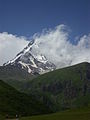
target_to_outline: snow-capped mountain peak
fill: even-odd
[[[35,44],[34,45],[34,40],[32,41],[18,54],[17,54],[15,58],[11,60],[4,64],[4,66],[8,65],[17,66],[25,70],[29,73],[33,73],[31,74],[36,73],[41,74],[46,72],[54,70],[56,68],[54,64],[48,61],[46,57],[44,55],[37,53],[39,54],[34,53],[32,50],[32,49]]]

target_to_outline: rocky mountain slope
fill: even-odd
[[[54,64],[48,61],[46,57],[43,55],[38,53],[38,55],[35,50],[31,50],[33,49],[33,46],[35,46],[34,40],[32,40],[28,45],[27,47],[22,50],[19,54],[17,54],[15,58],[11,60],[4,64],[4,66],[12,66],[16,67],[16,66],[25,70],[29,73],[32,74],[42,74],[47,72],[50,71],[54,70],[56,68]]]

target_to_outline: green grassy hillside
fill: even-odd
[[[32,93],[34,95],[45,104],[49,106],[54,112],[57,111],[66,109],[71,108],[75,108],[84,106],[88,106],[90,103],[90,64],[88,63],[83,63],[69,67],[57,70],[41,75],[38,77],[28,82],[25,89],[23,89],[26,93],[30,94]]]
[[[42,75],[38,76],[34,78],[32,77],[27,73],[17,68],[11,68],[13,67],[8,68],[0,68],[0,78],[5,81],[9,81],[9,85],[10,84],[22,92],[24,92],[31,96],[31,94],[42,103],[49,107],[49,109],[53,111],[53,112],[60,111],[73,108],[79,108],[85,106],[89,106],[90,104],[90,64],[85,62],[80,64],[65,68],[56,70]],[[3,70],[5,69],[5,71]]]
[[[41,114],[47,113],[51,112],[46,106],[39,102],[31,96],[29,96],[23,93],[21,93],[16,90],[12,87],[0,80],[0,115],[5,116],[7,114],[9,114],[9,116],[15,116],[13,115],[18,114],[22,116],[30,115]]]
[[[19,120],[90,120],[90,108],[81,108],[83,109],[70,110],[62,112],[52,114],[48,115],[35,116],[31,117],[22,118]]]

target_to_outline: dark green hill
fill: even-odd
[[[21,93],[16,90],[12,87],[0,80],[0,115],[5,116],[6,114],[10,114],[8,115],[12,116],[16,114],[18,114],[22,116],[31,115],[40,114],[49,113],[50,111],[46,106],[39,102],[31,96],[29,96],[23,93]]]
[[[33,96],[47,106],[54,112],[70,108],[74,108],[86,106],[90,105],[90,64],[85,62],[80,64],[79,64],[69,67],[61,69],[56,70],[39,76],[34,76],[30,75],[24,71],[19,69],[20,68],[8,68],[8,65],[6,68],[2,67],[0,69],[0,78],[6,82],[13,86],[22,92],[28,93],[28,95]]]
[[[31,93],[37,97],[35,98],[38,98],[44,103],[50,107],[54,111],[62,110],[64,109],[80,107],[84,106],[88,106],[90,103],[90,64],[88,63],[83,63],[69,67],[57,70],[41,75],[38,77],[28,82],[26,86],[26,89],[24,89],[24,92],[30,93],[31,95]]]

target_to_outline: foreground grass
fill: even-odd
[[[5,120],[4,116],[0,114],[0,120]]]
[[[19,120],[90,120],[90,108],[86,108],[82,109],[70,110],[67,111],[56,113],[48,115],[35,116],[22,118]]]

